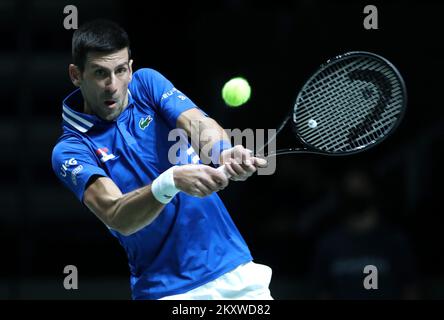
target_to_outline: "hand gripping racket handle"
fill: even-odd
[[[224,173],[225,175],[228,179],[232,177],[231,176],[226,169],[225,165],[223,165],[219,167],[215,170],[219,170],[217,171]]]
[[[229,180],[232,176],[227,170],[225,165],[222,165],[220,166],[215,170],[219,170],[218,171],[223,173]],[[276,156],[278,154],[270,154],[272,155],[267,155],[265,158],[272,156]],[[253,153],[252,151],[249,152]]]

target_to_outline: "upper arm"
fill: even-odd
[[[146,68],[135,71],[130,87],[132,92],[134,91],[136,96],[153,106],[163,117],[171,127],[175,127],[178,119],[181,114],[186,111],[192,109],[198,110],[197,106],[184,93],[179,90],[165,77],[162,74],[155,70]],[[204,115],[203,111],[200,112]]]
[[[122,193],[118,187],[110,178],[106,177],[93,177],[92,181],[86,188],[84,195],[83,201],[86,206],[103,222],[110,227],[112,227],[113,214],[118,200],[122,195]]]
[[[198,109],[196,108],[192,108],[181,113],[177,119],[176,126],[177,128],[181,128],[185,130],[190,137],[191,133],[191,132],[193,125],[198,125],[203,121],[210,119]]]
[[[185,130],[188,136],[192,138],[198,133],[199,141],[201,145],[205,145],[209,143],[213,143],[222,139],[229,140],[228,136],[222,127],[213,119],[209,117],[202,113],[200,109],[194,108],[183,112],[178,118],[177,123],[177,127]]]
[[[84,192],[91,178],[95,176],[108,176],[101,167],[97,158],[89,148],[78,139],[74,138],[68,138],[58,143],[55,147],[52,154],[52,167],[54,172],[61,182],[82,202],[83,200]]]

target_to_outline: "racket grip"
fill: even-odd
[[[227,178],[229,179],[231,176],[226,169],[225,165],[223,165],[219,167],[215,170],[219,170],[217,171],[224,173]]]

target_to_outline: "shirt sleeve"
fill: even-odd
[[[181,113],[192,108],[198,108],[205,116],[209,116],[195,105],[186,95],[176,88],[174,86],[170,81],[157,71],[149,68],[143,68],[134,73],[134,80],[139,83],[141,88],[139,88],[152,105],[154,105],[163,116],[171,127],[176,127],[177,118],[179,117]]]
[[[83,198],[84,192],[90,178],[96,175],[103,176],[108,176],[100,166],[96,158],[92,152],[87,146],[74,139],[67,139],[58,143],[53,150],[52,157],[52,167],[54,172],[66,187],[72,191],[79,200],[83,203]]]

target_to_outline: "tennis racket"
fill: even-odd
[[[335,156],[355,154],[369,149],[377,145],[393,133],[401,121],[405,112],[407,101],[407,92],[402,76],[393,64],[386,59],[374,53],[360,51],[350,52],[334,57],[321,66],[305,83],[297,96],[295,104],[276,131],[257,152],[258,155],[282,130],[290,121],[300,146],[272,151],[264,156],[268,157],[289,154],[308,153]],[[217,168],[228,175],[223,166]]]

